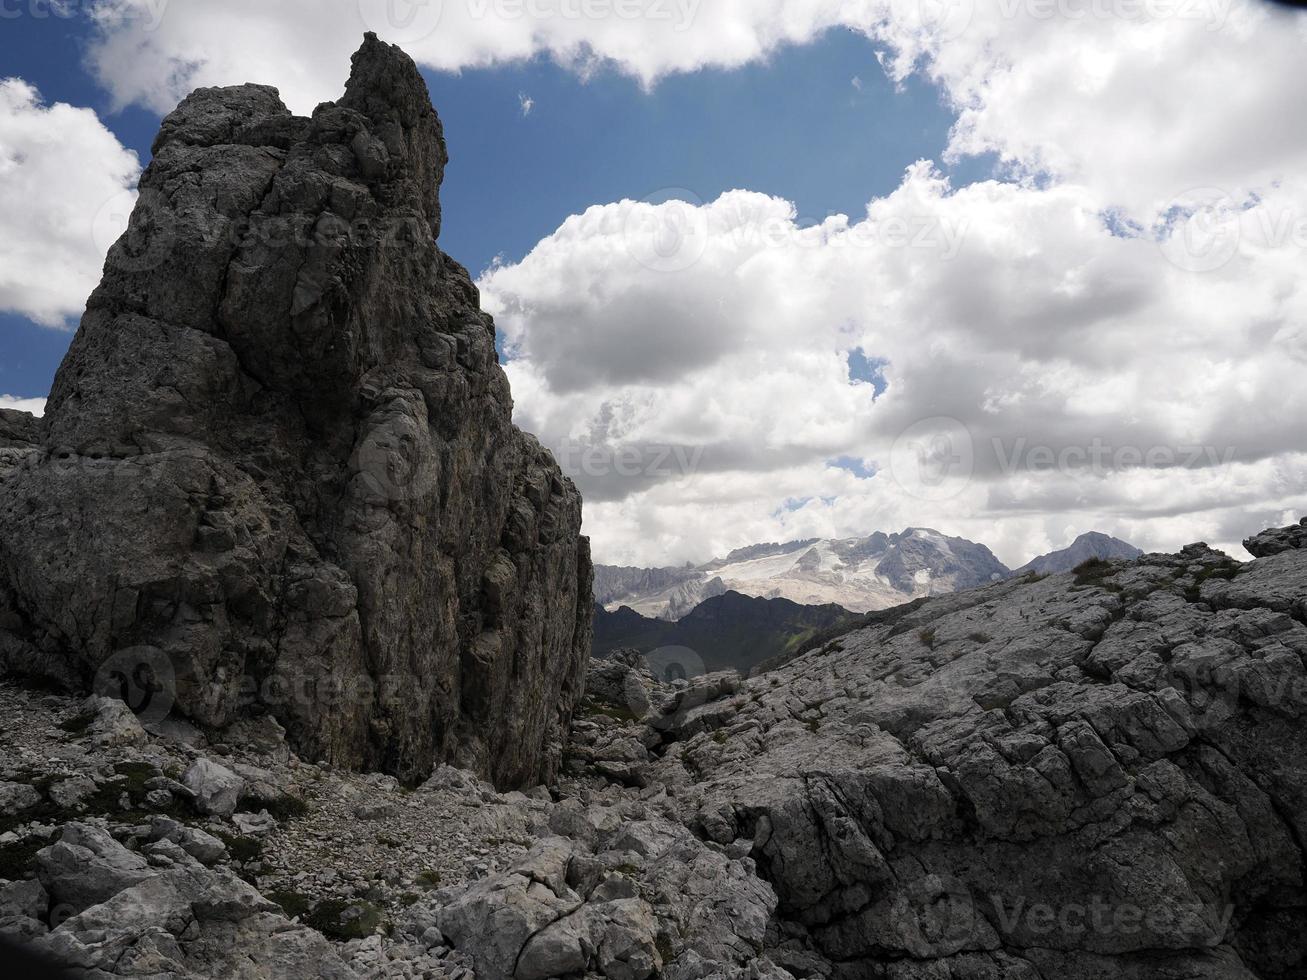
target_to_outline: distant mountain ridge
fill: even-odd
[[[595,601],[611,613],[624,606],[646,618],[676,621],[685,618],[704,600],[730,592],[762,599],[782,598],[801,605],[837,605],[850,612],[861,613],[885,609],[922,597],[961,591],[1032,571],[1044,574],[1070,570],[1089,558],[1134,558],[1143,553],[1124,541],[1096,532],[1082,534],[1068,548],[1042,555],[1013,573],[984,545],[927,528],[908,528],[898,534],[876,532],[865,537],[841,539],[807,539],[784,543],[762,543],[733,550],[726,556],[695,566],[652,568],[596,566]]]
[[[1132,560],[1145,554],[1142,550],[1120,539],[1098,532],[1089,532],[1081,535],[1068,547],[1036,558],[1013,572],[1014,576],[1031,573],[1040,574],[1056,574],[1072,570],[1084,562],[1094,558],[1107,560],[1118,559]]]
[[[856,623],[860,617],[837,605],[801,605],[784,598],[763,599],[729,591],[705,600],[676,622],[643,616],[626,606],[611,612],[596,604],[592,656],[603,657],[618,649],[637,649],[644,653],[669,646],[692,649],[707,671],[735,669],[746,675],[761,662],[795,652],[808,639],[827,630]]]

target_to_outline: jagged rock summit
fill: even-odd
[[[1039,556],[1011,573],[1013,577],[1029,574],[1056,574],[1073,570],[1086,561],[1094,559],[1107,560],[1131,560],[1142,556],[1144,551],[1120,539],[1098,532],[1088,532],[1078,536],[1069,547]]]
[[[591,629],[591,566],[578,493],[536,441],[513,427],[508,382],[496,360],[493,325],[466,270],[438,249],[440,184],[447,157],[441,126],[420,73],[406,54],[367,35],[342,98],[304,118],[291,115],[272,88],[254,85],[196,90],[163,122],[127,233],[114,245],[40,422],[8,411],[0,419],[0,664],[77,689],[115,686],[148,715],[167,709],[213,729],[265,711],[276,715],[301,756],[418,779],[449,760],[509,787],[551,779],[583,680]]]

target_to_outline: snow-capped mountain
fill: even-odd
[[[612,611],[624,605],[648,617],[678,620],[705,599],[729,591],[762,598],[785,598],[805,605],[837,604],[856,613],[883,609],[923,596],[952,592],[1004,579],[1011,573],[986,546],[926,528],[910,528],[898,534],[877,533],[861,538],[805,540],[781,544],[761,544],[738,550],[700,566],[656,569],[596,567],[595,600]]]

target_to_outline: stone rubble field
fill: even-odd
[[[0,931],[45,949],[86,976],[616,978],[872,977],[899,980],[1011,978],[1287,978],[1303,976],[1307,758],[1307,562],[1302,525],[1251,540],[1258,561],[1242,564],[1200,545],[1131,562],[1089,563],[1068,576],[1029,577],[912,606],[749,681],[727,673],[662,684],[631,654],[591,663],[587,695],[556,783],[506,794],[450,766],[410,790],[389,777],[346,772],[296,759],[274,721],[242,722],[214,741],[172,719],[146,732],[120,702],[0,688],[5,750],[0,767]]]

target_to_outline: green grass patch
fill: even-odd
[[[36,852],[47,846],[47,841],[33,837],[0,847],[0,879],[19,880],[34,866]]]
[[[115,777],[105,782],[83,802],[90,813],[100,815],[110,815],[123,820],[142,819],[155,814],[176,815],[182,808],[182,804],[174,797],[172,804],[165,810],[152,810],[145,805],[145,798],[149,791],[146,786],[147,782],[162,775],[162,770],[149,763],[128,761],[115,764]],[[125,809],[121,803],[125,795],[129,804]]]
[[[665,933],[660,932],[655,940],[655,944],[657,951],[665,966],[671,964],[675,957],[675,949],[669,936]]]
[[[68,733],[75,735],[79,735],[85,732],[89,727],[94,719],[90,713],[77,715],[58,724],[59,728]]]
[[[246,862],[258,859],[262,855],[264,843],[256,837],[230,834],[216,830],[215,835],[225,844],[233,860],[240,862]]]
[[[937,639],[937,631],[933,628],[925,628],[918,631],[917,635],[920,642],[928,648],[933,649]]]
[[[374,934],[383,921],[381,911],[370,902],[358,900],[330,899],[317,904],[308,914],[304,920],[306,924],[330,938],[340,942],[365,938]]]
[[[280,822],[287,822],[303,818],[309,811],[309,805],[304,799],[292,794],[283,794],[274,799],[267,801],[259,801],[259,805]]]
[[[441,885],[442,877],[439,871],[432,869],[428,869],[419,873],[415,878],[415,884],[427,891],[438,889]]]
[[[1201,592],[1201,586],[1206,582],[1212,579],[1230,581],[1237,577],[1241,570],[1241,566],[1237,563],[1231,561],[1226,563],[1206,566],[1194,576],[1194,583],[1184,589],[1184,597],[1191,604],[1202,601]]]
[[[1122,592],[1122,586],[1104,580],[1117,572],[1116,566],[1111,562],[1098,558],[1091,558],[1080,564],[1073,570],[1075,586],[1083,588],[1088,587],[1097,587],[1109,592]]]
[[[599,703],[587,697],[581,707],[582,716],[605,716],[624,723],[638,721],[640,717],[628,707]]]
[[[304,916],[312,906],[312,902],[309,897],[301,893],[288,890],[278,890],[267,895],[268,899],[281,907],[288,917],[295,918]]]

